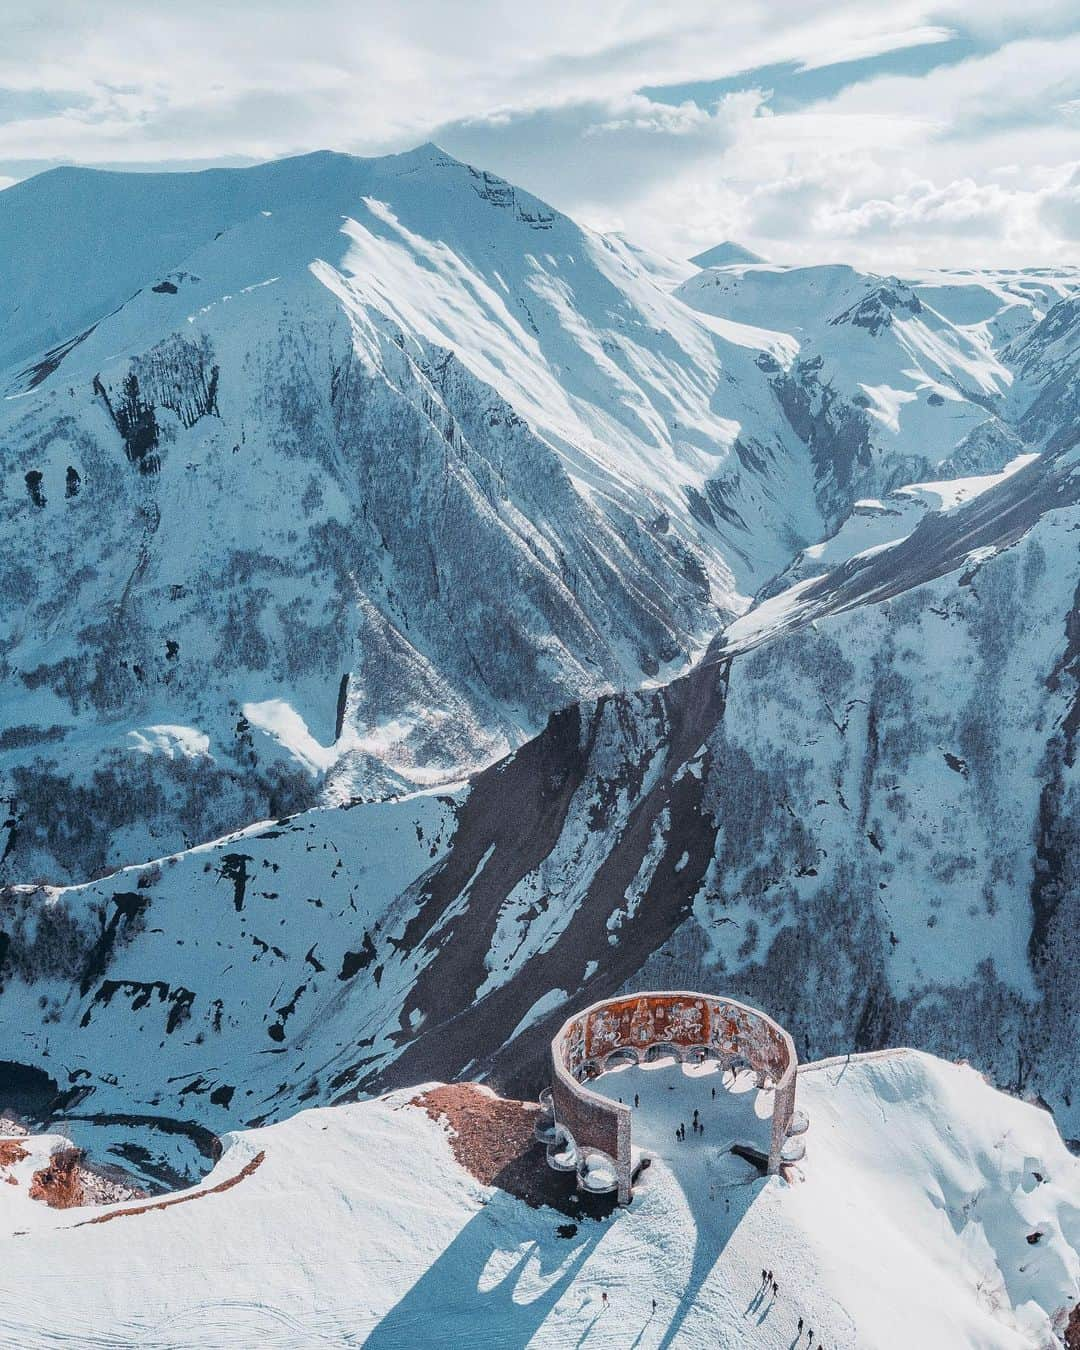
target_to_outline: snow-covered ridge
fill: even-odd
[[[807,463],[754,360],[760,347],[783,354],[785,338],[695,314],[667,292],[631,247],[584,231],[534,198],[431,147],[377,161],[322,154],[243,171],[149,176],[59,170],[22,185],[0,202],[0,293],[10,308],[5,383],[2,557],[12,602],[0,618],[9,723],[0,750],[10,811],[5,866],[9,876],[73,877],[311,802],[327,776],[333,801],[453,779],[509,750],[565,701],[675,672],[699,654],[718,626],[822,524],[806,495]],[[724,505],[708,485],[719,470],[747,455],[738,437],[748,429],[774,443],[790,492],[760,482]],[[105,254],[94,251],[95,222],[106,217],[132,233]],[[278,708],[271,730],[243,709]],[[77,838],[59,820],[75,812],[88,822]]]
[[[456,1162],[443,1127],[412,1104],[417,1088],[359,1105],[303,1112],[280,1124],[233,1135],[218,1166],[196,1187],[147,1212],[129,1204],[54,1211],[28,1198],[28,1181],[51,1142],[23,1139],[30,1155],[10,1170],[17,1184],[0,1187],[0,1224],[9,1238],[6,1272],[13,1291],[0,1312],[0,1339],[13,1345],[45,1344],[56,1338],[107,1339],[110,1345],[290,1346],[348,1339],[374,1346],[405,1346],[434,1334],[439,1343],[566,1346],[587,1333],[589,1344],[623,1346],[629,1329],[642,1346],[788,1347],[800,1317],[819,1343],[842,1350],[884,1350],[914,1344],[1001,1350],[1057,1343],[1074,1303],[1080,1269],[1080,1175],[1046,1113],[993,1091],[972,1070],[906,1051],[802,1069],[799,1100],[811,1118],[811,1141],[801,1182],[758,1179],[702,1140],[667,1149],[644,1175],[631,1208],[601,1221],[534,1207],[476,1180]],[[663,1066],[650,1072],[690,1103],[693,1081]],[[773,1271],[780,1293],[759,1299],[763,1262]],[[102,1271],[103,1279],[72,1280],[71,1270]],[[152,1238],[154,1262],[142,1259]]]
[[[995,473],[1028,450],[1013,425],[1035,426],[1012,382],[1014,365],[1034,377],[1023,334],[1076,280],[1070,275],[944,275],[907,281],[753,263],[691,273],[619,238],[595,235],[511,184],[430,147],[376,160],[323,153],[241,170],[155,176],[57,169],[0,196],[0,432],[8,449],[0,482],[0,556],[11,602],[0,614],[6,725],[0,735],[0,791],[8,800],[2,864],[6,878],[69,880],[307,805],[452,782],[511,750],[568,701],[669,679],[698,658],[717,631],[801,553],[836,530],[860,498],[881,498],[900,484]],[[1059,425],[1043,380],[1039,428]]]
[[[905,485],[895,488],[882,499],[866,499],[855,502],[851,514],[834,535],[803,550],[789,567],[769,584],[765,592],[766,604],[758,603],[725,629],[725,645],[741,642],[747,633],[768,631],[768,615],[776,606],[767,603],[769,598],[783,603],[782,592],[796,583],[823,574],[850,561],[864,559],[907,538],[926,515],[954,511],[1038,459],[1038,451],[1019,454],[998,472]]]

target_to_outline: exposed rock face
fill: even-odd
[[[54,1208],[65,1209],[80,1206],[85,1202],[80,1169],[81,1154],[78,1149],[70,1148],[53,1153],[47,1166],[34,1173],[29,1193],[32,1199],[40,1201]]]
[[[911,319],[924,312],[921,302],[911,287],[895,278],[889,278],[887,282],[876,287],[846,310],[829,321],[833,325],[849,323],[867,330],[871,337],[877,337],[882,330],[892,325],[894,318]]]

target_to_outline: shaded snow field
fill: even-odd
[[[745,650],[775,635],[797,619],[803,607],[800,597],[813,581],[850,560],[866,559],[903,541],[932,511],[948,515],[1012,476],[1039,457],[1032,452],[1015,456],[1000,472],[945,480],[914,483],[897,487],[883,499],[865,499],[855,502],[852,512],[831,537],[802,550],[782,575],[790,584],[754,605],[724,629],[723,642],[726,651]]]
[[[727,1093],[717,1072],[686,1071],[672,1064],[623,1071],[599,1081],[607,1092],[642,1101],[635,1115],[636,1143],[656,1151],[630,1207],[608,1220],[572,1222],[478,1183],[454,1161],[444,1128],[408,1104],[412,1090],[354,1106],[304,1111],[283,1124],[229,1135],[224,1157],[190,1202],[79,1227],[92,1216],[125,1208],[55,1211],[29,1200],[26,1186],[51,1141],[33,1139],[34,1155],[11,1168],[20,1185],[0,1185],[0,1233],[9,1238],[0,1284],[0,1344],[142,1346],[526,1346],[807,1346],[796,1330],[800,1315],[824,1347],[1050,1348],[1079,1292],[1080,1164],[1067,1153],[1048,1113],[992,1090],[975,1071],[908,1050],[806,1065],[800,1074],[798,1103],[811,1119],[802,1181],[760,1178],[718,1151],[725,1137],[764,1127],[767,1098],[753,1091]],[[675,1143],[672,1120],[690,1120],[697,1104],[707,1134]],[[773,1270],[779,1295],[762,1297],[761,1269]],[[245,1171],[235,1186],[199,1195]]]
[[[759,1178],[758,1170],[729,1151],[733,1144],[743,1144],[763,1154],[768,1153],[773,1093],[757,1091],[753,1072],[723,1073],[716,1062],[679,1066],[672,1058],[663,1058],[643,1066],[622,1066],[589,1084],[594,1091],[633,1107],[632,1144],[635,1152],[663,1164],[677,1174],[685,1194],[699,1196],[703,1191],[730,1213],[730,1197],[721,1194],[726,1187],[746,1187]],[[692,1128],[695,1112],[704,1130],[699,1136]],[[685,1127],[685,1140],[676,1138],[676,1129]]]

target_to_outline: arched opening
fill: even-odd
[[[605,1058],[604,1065],[604,1071],[606,1072],[630,1065],[636,1065],[640,1062],[638,1053],[633,1047],[624,1047],[614,1051]]]
[[[683,1057],[683,1049],[673,1042],[661,1041],[650,1045],[642,1058],[642,1063],[651,1064],[663,1059],[674,1058],[681,1061]]]

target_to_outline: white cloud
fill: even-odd
[[[803,69],[819,69],[830,64],[860,60],[884,54],[897,49],[933,44],[946,41],[953,36],[953,30],[939,26],[921,26],[915,28],[864,34],[860,36],[853,35],[824,51],[816,57],[805,60],[801,63]]]
[[[657,243],[664,231],[685,251],[730,234],[768,256],[791,261],[846,260],[881,270],[930,263],[957,265],[980,262],[1017,265],[1075,261],[1077,236],[1073,173],[1077,155],[1077,125],[1068,95],[1080,73],[1080,36],[1049,40],[1023,39],[922,76],[889,76],[863,81],[822,102],[788,114],[744,120],[714,168],[723,185],[678,180],[665,186],[664,201],[644,202],[639,218]]]
[[[1043,222],[1066,238],[1076,241],[1080,239],[1080,165],[1071,175],[1068,181],[1041,194],[1039,200],[1039,212]]]
[[[946,30],[924,23],[923,0],[893,0],[886,19],[870,0],[804,0],[797,12],[758,0],[721,8],[711,0],[684,0],[674,6],[627,6],[620,0],[595,0],[587,6],[564,0],[509,6],[499,0],[415,0],[407,6],[327,0],[313,16],[306,6],[271,0],[228,7],[202,0],[147,5],[126,0],[107,0],[95,7],[55,1],[7,28],[0,52],[0,88],[46,91],[80,100],[71,111],[22,123],[17,134],[29,138],[20,154],[66,154],[72,136],[85,157],[144,159],[171,146],[176,157],[308,148],[311,135],[336,148],[371,148],[421,137],[433,126],[509,107],[520,113],[631,96],[640,86],[710,78],[781,60],[817,66],[841,53],[879,51],[944,35]],[[16,152],[14,128],[0,152]]]
[[[969,178],[954,181],[940,188],[928,182],[915,184],[891,199],[873,198],[851,207],[825,208],[822,213],[823,222],[841,236],[867,234],[890,235],[915,231],[937,233],[941,231],[996,236],[1004,226],[1012,195],[996,184],[980,185]]]
[[[540,196],[593,221],[611,219],[653,187],[680,174],[706,172],[708,164],[736,142],[741,124],[755,115],[761,96],[753,92],[729,97],[710,111],[688,102],[678,106],[655,103],[639,95],[519,113],[501,109],[493,118],[466,119],[434,130],[434,138],[451,153],[493,169]]]

